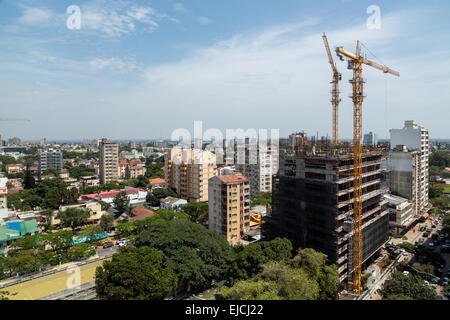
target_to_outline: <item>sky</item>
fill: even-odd
[[[389,129],[402,128],[405,120],[413,120],[429,129],[431,138],[450,138],[449,114],[450,86],[450,1],[441,1],[285,0],[226,0],[160,0],[156,1],[134,0],[53,0],[0,0],[0,118],[28,118],[29,122],[0,122],[0,133],[4,139],[16,136],[24,140],[51,139],[149,139],[169,138],[176,129],[185,128],[193,133],[194,121],[202,121],[203,130],[217,128],[225,134],[225,129],[279,129],[281,137],[303,130],[311,135],[330,136],[332,116],[330,98],[332,73],[321,36],[325,31],[331,47],[342,46],[349,52],[355,52],[356,39],[364,44],[363,53],[367,58],[401,72],[399,78],[364,66],[363,76],[367,80],[363,110],[363,132],[375,132],[379,138],[387,138]],[[346,64],[333,56],[342,75],[339,120],[340,138],[351,139],[353,120],[350,79],[352,75]],[[374,12],[367,9],[374,4],[380,9],[380,20],[373,20]],[[80,9],[79,26],[73,18],[73,5]],[[379,28],[373,28],[373,21],[379,21]]]

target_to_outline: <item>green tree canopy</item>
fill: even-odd
[[[185,213],[189,215],[191,221],[196,222],[204,223],[208,221],[208,203],[206,202],[191,202],[187,204],[180,207],[180,210]]]
[[[177,193],[172,189],[171,188],[165,189],[159,188],[155,188],[157,189],[153,189],[151,193],[148,193],[146,200],[149,204],[149,205],[153,207],[157,207],[160,206],[160,200],[170,196],[173,197],[178,197]]]
[[[92,245],[88,243],[79,243],[69,248],[67,254],[70,259],[74,261],[78,261],[89,257],[95,255],[96,252]]]
[[[288,261],[291,259],[293,250],[291,242],[287,239],[278,238],[268,242],[264,241],[250,244],[246,246],[238,245],[233,247],[233,259],[227,269],[227,284],[230,285],[234,284],[237,280],[245,280],[250,278],[262,271],[262,265],[270,261]]]
[[[298,250],[298,254],[292,259],[291,266],[305,270],[309,277],[315,280],[319,284],[320,292],[320,300],[332,300],[337,298],[339,277],[338,271],[336,266],[327,264],[328,260],[326,255],[311,248],[307,248]]]
[[[148,225],[146,229],[139,233],[135,241],[136,247],[149,246],[162,251],[164,264],[176,273],[179,278],[181,287],[185,289],[202,289],[210,286],[213,280],[220,280],[224,275],[227,266],[230,262],[231,257],[230,252],[230,247],[225,239],[221,236],[208,230],[202,226],[183,219],[177,219],[168,221],[162,220],[156,221]]]
[[[176,275],[169,269],[163,267],[162,262],[162,256],[159,251],[149,247],[133,248],[130,247],[118,254],[114,254],[111,261],[105,261],[102,266],[97,267],[96,274],[96,291],[100,300],[163,300],[176,287],[177,281]]]
[[[130,211],[130,201],[126,193],[127,192],[122,191],[114,197],[113,202],[115,206],[115,209],[119,211],[121,213],[129,213]]]
[[[406,275],[401,272],[397,272],[393,274],[392,278],[386,281],[383,286],[379,291],[379,292],[384,300],[395,298],[403,297],[407,299],[418,300],[437,300],[437,295],[434,289],[430,287],[418,276],[411,274]]]
[[[112,214],[106,213],[107,214],[103,214],[100,219],[100,226],[103,231],[108,231],[113,225],[114,220],[114,216]]]
[[[67,209],[63,211],[59,211],[57,215],[57,218],[61,220],[61,222],[64,227],[68,227],[74,230],[86,224],[90,216],[90,214],[89,210],[82,209],[78,208],[67,208]]]

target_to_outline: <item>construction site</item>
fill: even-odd
[[[280,152],[279,172],[274,178],[273,185],[272,214],[263,225],[263,235],[267,240],[282,236],[290,239],[295,248],[312,248],[326,254],[331,262],[337,265],[340,281],[348,292],[358,295],[365,289],[362,279],[364,271],[376,261],[381,267],[389,263],[381,250],[389,239],[389,214],[388,201],[383,197],[387,191],[386,172],[382,165],[383,152],[375,146],[367,147],[362,145],[362,111],[365,81],[362,76],[363,65],[369,66],[391,75],[400,76],[397,72],[365,58],[361,51],[362,44],[357,40],[355,54],[349,53],[341,47],[336,47],[335,52],[341,61],[347,60],[347,69],[354,73],[350,81],[352,92],[350,96],[353,103],[353,143],[344,143],[339,141],[339,105],[341,101],[339,83],[343,76],[338,71],[325,33],[323,39],[332,73],[331,85],[332,123],[332,139],[309,137],[304,133],[291,135],[289,146]]]
[[[280,170],[274,181],[272,215],[263,226],[264,235],[269,238],[284,236],[291,240],[295,248],[313,248],[326,254],[332,262],[337,265],[341,282],[352,282],[353,262],[354,213],[353,209],[354,191],[352,171],[354,170],[353,155],[347,145],[332,146],[324,141],[317,143],[313,140],[295,151],[287,152],[280,156]],[[386,190],[384,184],[384,176],[381,164],[382,153],[378,151],[368,151],[362,154],[362,214],[361,218],[362,240],[362,268],[371,263],[376,257],[382,246],[388,241],[389,233],[389,222],[387,201],[382,197]]]

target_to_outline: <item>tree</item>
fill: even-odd
[[[386,281],[383,286],[379,291],[380,294],[385,301],[392,298],[405,297],[415,300],[437,300],[437,295],[434,289],[427,285],[419,276],[411,274],[406,275],[401,272],[397,272],[393,274],[392,278]]]
[[[95,241],[97,236],[103,232],[102,228],[98,225],[86,225],[81,228],[81,236],[86,237],[91,243],[91,241]]]
[[[95,255],[96,252],[92,245],[88,243],[80,243],[75,245],[68,249],[67,255],[71,260],[76,261],[84,259],[89,257]]]
[[[441,197],[443,193],[444,189],[444,187],[443,186],[438,184],[430,183],[429,186],[429,197],[430,199],[437,198]]]
[[[46,209],[41,213],[41,217],[42,221],[40,225],[44,230],[45,231],[47,231],[51,229],[52,223],[52,218],[54,215],[54,210],[50,209]]]
[[[430,154],[429,161],[429,165],[431,166],[435,166],[443,168],[448,167],[450,167],[450,152],[446,151],[442,152],[434,152]]]
[[[417,272],[418,271],[427,274],[431,275],[435,275],[434,274],[433,266],[430,264],[421,264],[416,267]]]
[[[292,259],[291,266],[303,269],[307,273],[310,278],[316,280],[319,285],[320,291],[320,300],[332,300],[337,298],[339,278],[339,274],[336,265],[327,265],[327,256],[310,248],[298,250],[298,254]]]
[[[61,203],[64,204],[73,204],[77,202],[79,195],[79,193],[77,189],[75,188],[67,189],[69,188],[65,188],[60,191],[61,199]]]
[[[104,211],[106,211],[111,208],[111,204],[108,203],[103,201],[98,201],[98,202],[101,206],[101,210]]]
[[[129,208],[130,201],[126,193],[127,192],[122,191],[114,197],[113,202],[115,206],[116,210],[117,210],[121,213],[125,213],[130,214],[130,206]]]
[[[153,190],[152,191],[152,192],[148,194],[146,200],[152,207],[156,207],[160,206],[160,203],[161,199],[171,196],[172,197],[178,197],[178,196],[174,190],[170,188],[166,189],[158,188]]]
[[[250,244],[246,246],[238,245],[233,248],[233,259],[227,268],[227,285],[233,285],[236,281],[249,279],[255,275],[262,271],[262,265],[270,261],[289,261],[293,255],[291,253],[293,249],[291,242],[287,239],[278,238],[268,242],[263,242],[265,241]]]
[[[261,205],[266,206],[272,203],[272,193],[270,192],[266,193],[263,193],[259,196],[251,195],[251,207],[258,206],[256,205]]]
[[[310,278],[304,270],[290,267],[284,262],[270,262],[262,266],[262,271],[250,280],[243,280],[236,283],[233,287],[229,288],[225,287],[219,291],[219,295],[226,299],[239,299],[243,300],[252,299],[263,299],[267,297],[272,300],[317,300],[319,297],[319,286],[316,280]]]
[[[103,231],[109,231],[110,229],[113,225],[114,220],[114,216],[110,214],[103,214],[100,219],[100,226]]]
[[[162,252],[164,265],[171,269],[179,277],[179,288],[185,290],[199,290],[210,286],[213,280],[219,280],[223,278],[227,266],[230,262],[231,258],[230,246],[222,236],[210,231],[202,226],[183,219],[177,219],[168,221],[162,219],[148,225],[146,229],[139,233],[135,241],[136,247],[148,246],[152,247]]]
[[[128,222],[124,223],[118,223],[115,227],[116,233],[123,237],[129,237],[133,235],[136,230],[136,226],[134,222]]]
[[[265,300],[280,300],[278,293],[277,286],[276,282],[270,281],[260,281],[244,280],[240,281],[230,288],[226,286],[223,287],[219,290],[218,295],[221,298],[227,300],[256,300],[260,301]]]
[[[196,222],[204,223],[208,221],[208,203],[206,202],[191,202],[183,206],[179,209],[183,212],[189,215],[191,221]]]
[[[71,228],[74,231],[78,228],[86,224],[90,216],[90,214],[89,210],[82,209],[76,208],[67,208],[66,210],[58,212],[57,218],[60,219],[63,226]]]
[[[51,249],[53,251],[58,255],[65,256],[68,249],[72,246],[73,242],[73,232],[65,230],[66,231],[54,232],[56,233],[41,234],[43,240],[45,245],[48,245]]]
[[[27,167],[25,174],[23,183],[24,187],[24,189],[32,189],[36,187],[36,183],[34,178],[28,166]]]
[[[96,272],[96,291],[99,299],[104,300],[163,300],[176,287],[177,281],[176,275],[170,270],[163,267],[161,252],[152,248],[146,247],[140,248],[128,248],[118,254],[114,254],[111,261],[105,261],[102,266],[97,267]]]

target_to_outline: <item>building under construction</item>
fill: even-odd
[[[294,148],[280,153],[279,171],[273,182],[273,209],[272,214],[263,226],[263,234],[267,240],[277,237],[287,237],[293,244],[294,248],[312,248],[326,254],[331,262],[337,265],[341,282],[352,282],[353,262],[353,213],[354,179],[353,174],[354,166],[353,149],[350,144],[331,145],[329,141],[324,139],[318,143],[314,141],[302,143]],[[362,269],[375,259],[382,246],[388,241],[389,225],[388,203],[383,196],[386,191],[385,173],[381,167],[382,153],[374,149],[363,151],[362,162]]]

